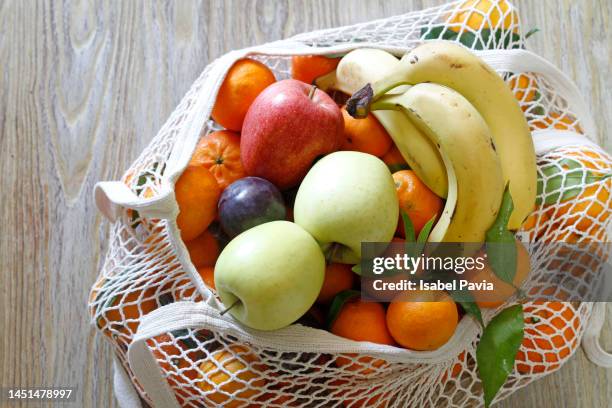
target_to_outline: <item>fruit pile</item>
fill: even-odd
[[[203,135],[186,169],[175,185],[179,210],[177,224],[192,261],[205,282],[235,319],[258,330],[276,330],[296,322],[327,329],[340,337],[423,351],[439,349],[451,339],[463,314],[470,313],[482,321],[479,308],[497,308],[517,291],[531,269],[527,250],[513,235],[534,208],[537,188],[535,157],[529,126],[514,94],[502,78],[477,56],[456,43],[429,41],[400,58],[376,49],[357,49],[340,58],[297,56],[292,59],[292,79],[276,81],[272,72],[258,60],[241,59],[231,67],[219,91],[211,118],[225,129]],[[359,298],[361,242],[413,242],[418,241],[516,243],[510,255],[490,253],[485,269],[466,271],[469,280],[494,282],[497,286],[494,301],[485,292],[473,291],[474,303],[454,302],[453,294],[442,291],[407,291],[390,303],[367,302]],[[511,346],[514,359],[521,341]],[[508,312],[523,315],[516,307]],[[496,335],[485,330],[484,338]],[[500,324],[489,324],[493,331]]]
[[[453,334],[459,319],[458,307],[447,293],[411,293],[385,307],[365,303],[344,292],[360,288],[356,265],[361,262],[361,242],[413,242],[416,236],[434,242],[515,242],[510,230],[516,230],[534,207],[536,190],[535,154],[526,120],[510,88],[485,62],[458,44],[432,41],[414,49],[400,60],[379,49],[356,49],[340,59],[317,56],[297,56],[292,59],[292,79],[277,81],[265,65],[253,59],[238,60],[226,75],[212,112],[212,118],[226,129],[203,135],[185,172],[175,186],[179,205],[178,226],[195,265],[232,315],[247,326],[262,330],[276,330],[295,322],[313,306],[328,316],[328,328],[334,333],[354,340],[399,345],[416,350],[433,350],[445,344]],[[529,258],[522,244],[516,240],[515,269],[501,271],[492,266],[465,274],[470,279],[495,281],[510,297],[529,272]],[[487,301],[485,294],[473,293],[480,307],[498,307],[503,301]],[[359,330],[370,331],[368,322],[385,328],[371,337]],[[328,307],[341,298],[341,307]],[[212,224],[217,238],[207,231]]]

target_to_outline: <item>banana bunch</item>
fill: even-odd
[[[490,130],[482,116],[468,100],[456,91],[445,86],[431,83],[421,83],[411,87],[402,94],[391,94],[381,97],[371,105],[371,110],[395,110],[400,112],[436,146],[446,169],[448,184],[448,192],[445,207],[429,238],[430,242],[484,242],[485,233],[495,220],[500,206],[504,188],[503,176],[499,157],[495,150]]]
[[[447,198],[448,186],[446,171],[443,161],[436,147],[429,138],[418,129],[403,113],[392,110],[381,110],[372,113],[386,130],[411,168],[417,175],[434,193],[443,198]],[[399,66],[400,62],[396,57],[380,49],[372,49],[362,48],[351,51],[342,58],[336,70],[327,75],[317,78],[315,85],[325,91],[332,89],[352,95],[364,86],[383,79],[390,74]],[[401,93],[407,87],[399,87],[390,92]]]
[[[381,78],[369,83],[353,94],[347,103],[347,110],[353,117],[364,117],[371,111],[381,112],[394,111],[401,113],[418,131],[432,142],[439,154],[447,173],[447,199],[443,214],[430,235],[431,242],[482,242],[486,230],[491,226],[498,212],[504,187],[507,182],[515,206],[507,227],[517,230],[534,207],[536,195],[536,157],[529,129],[523,113],[510,89],[496,72],[481,59],[462,46],[455,43],[443,41],[430,41],[410,51]],[[414,131],[401,122],[401,129],[391,135],[393,139],[414,138]],[[438,163],[421,160],[421,172],[428,173],[432,167],[437,171]]]

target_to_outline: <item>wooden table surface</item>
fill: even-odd
[[[108,226],[97,213],[90,195],[96,181],[117,179],[149,141],[208,62],[228,51],[314,29],[355,23],[406,12],[439,3],[435,1],[400,0],[356,1],[123,1],[31,1],[7,0],[0,2],[0,180],[2,227],[0,238],[0,325],[1,331],[0,362],[2,386],[77,386],[77,407],[114,407],[110,350],[89,324],[86,308],[87,296],[105,253]],[[601,131],[597,138],[610,151],[612,139],[605,130],[612,128],[612,82],[610,78],[612,32],[609,26],[612,6],[609,0],[583,1],[555,1],[528,0],[517,2],[524,25],[542,29],[530,41],[530,48],[553,62],[574,80],[590,106]],[[580,350],[564,368],[520,391],[499,405],[505,407],[610,407],[612,399],[612,371],[591,365]],[[604,345],[612,349],[612,329],[607,324],[603,338]]]

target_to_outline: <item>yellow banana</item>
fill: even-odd
[[[411,87],[403,94],[385,95],[370,106],[372,110],[386,110],[393,109],[401,112],[436,145],[444,162],[448,176],[448,194],[444,210],[429,237],[429,242],[483,242],[487,231],[495,220],[500,206],[504,188],[504,184],[499,157],[496,153],[489,128],[481,115],[461,94],[447,87],[431,83],[422,83]]]
[[[347,109],[354,117],[366,117],[370,103],[382,97],[388,91],[402,84],[411,85],[428,82],[444,85],[453,89],[463,95],[476,109],[482,116],[490,129],[501,163],[504,180],[508,182],[515,207],[509,222],[509,229],[518,229],[524,220],[534,207],[536,195],[536,160],[533,144],[527,123],[517,101],[509,88],[500,76],[480,58],[459,44],[445,41],[428,41],[405,55],[388,76],[356,92],[347,103]]]
[[[446,171],[442,160],[435,146],[430,141],[428,137],[423,134],[401,113],[392,111],[381,111],[373,113],[393,140],[404,158],[411,168],[424,183],[438,196],[446,198],[448,189]],[[353,50],[342,58],[336,70],[329,74],[319,78],[315,82],[318,87],[324,90],[335,89],[350,95],[365,85],[376,81],[391,73],[400,62],[396,57],[382,50],[365,48]],[[399,87],[395,92],[402,92],[407,87]]]

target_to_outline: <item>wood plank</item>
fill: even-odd
[[[249,1],[245,0],[88,2],[6,0],[0,3],[0,175],[0,212],[4,225],[0,239],[1,303],[0,318],[3,340],[0,349],[1,384],[5,386],[65,385],[78,386],[78,406],[114,406],[110,349],[90,326],[85,303],[105,252],[108,227],[96,210],[90,197],[94,183],[100,180],[117,179],[149,141],[207,63],[230,50],[285,37],[304,31],[355,23],[411,11],[440,3],[433,0],[361,0]],[[610,150],[612,139],[607,131],[612,124],[612,88],[608,73],[612,60],[611,4],[608,0],[544,2],[536,0],[517,1],[525,27],[540,27],[529,47],[548,59],[576,81],[601,129],[598,139]],[[598,369],[588,362],[581,351],[560,371],[516,393],[499,406],[584,407],[606,407],[612,399],[612,370]],[[612,329],[607,327],[604,334],[605,346],[612,348]]]

